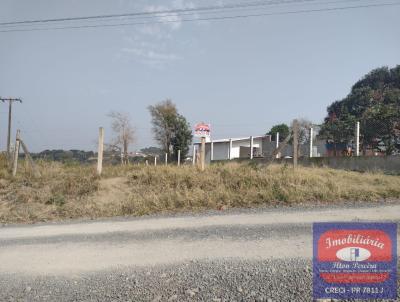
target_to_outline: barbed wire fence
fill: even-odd
[[[303,119],[296,120],[297,124],[297,137],[294,141],[292,124],[290,131],[292,137],[286,142],[280,139],[279,133],[268,135],[236,139],[237,143],[232,139],[219,140],[220,146],[219,150],[220,156],[215,160],[225,160],[249,158],[269,158],[276,159],[326,157],[375,156],[400,155],[400,121],[394,118],[373,118],[365,118],[358,121],[354,119],[326,121],[322,124],[315,124]],[[140,160],[133,161],[138,164],[166,166],[171,165],[194,165],[200,161],[198,147],[196,150],[194,143],[192,157],[182,158],[178,149],[178,159],[169,158],[168,153],[147,155]],[[211,139],[206,152],[210,162],[215,161],[213,149],[214,143]],[[99,149],[97,155],[98,166],[97,171],[100,176],[103,159],[103,149]],[[99,137],[100,145],[104,145],[104,132]],[[112,162],[113,158],[107,153],[104,159]],[[96,154],[92,153],[91,161],[95,160]]]

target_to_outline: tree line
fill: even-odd
[[[360,134],[362,145],[364,152],[368,149],[380,150],[388,154],[398,153],[400,149],[400,65],[391,69],[384,67],[378,68],[373,70],[353,85],[349,94],[341,100],[333,102],[327,109],[327,114],[321,129],[320,136],[328,140],[336,142],[350,143],[354,138],[355,123],[360,121]]]
[[[360,136],[362,151],[372,150],[386,153],[387,155],[400,153],[400,64],[393,68],[383,67],[375,69],[371,71],[353,85],[350,92],[345,98],[333,102],[327,109],[327,115],[320,127],[318,138],[332,144],[345,146],[354,145],[355,131],[356,122],[360,122]],[[279,132],[280,141],[283,141],[291,131],[291,127],[283,123],[275,125],[266,134],[274,136]],[[303,131],[301,140],[306,141],[309,139],[304,131],[311,126],[311,122],[300,118],[300,131]]]
[[[341,144],[349,144],[353,143],[356,122],[360,122],[360,128],[361,144],[364,152],[368,149],[378,150],[390,154],[400,153],[400,65],[391,69],[384,67],[374,69],[353,85],[350,92],[345,98],[333,102],[327,109],[327,114],[320,128],[318,137],[328,143]],[[179,150],[183,159],[187,157],[193,138],[190,125],[184,116],[180,114],[176,106],[170,99],[148,106],[148,111],[151,117],[152,129],[155,140],[159,146],[141,149],[146,154],[152,156],[168,155],[169,160],[173,161],[177,160]],[[106,144],[106,152],[119,159],[124,164],[128,163],[130,145],[135,141],[135,129],[128,114],[114,111],[107,114],[111,119],[111,127],[114,133],[113,139]],[[86,161],[93,156],[93,152],[87,152],[76,150],[67,151],[59,150],[47,150],[35,155],[35,157],[66,161],[72,159]],[[291,127],[283,123],[273,126],[266,134],[275,137],[279,131],[279,140],[283,141],[290,133]],[[313,124],[306,119],[299,119],[299,144],[306,143],[309,139],[309,129]]]

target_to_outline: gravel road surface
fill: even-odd
[[[400,218],[400,204],[393,203],[386,205],[381,204],[366,206],[340,206],[311,209],[265,209],[206,214],[202,215],[121,219],[23,226],[17,225],[0,227],[0,301],[223,301],[311,301],[312,223],[320,221],[387,221],[398,222]]]

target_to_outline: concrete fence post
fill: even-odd
[[[196,163],[196,146],[194,143],[193,146],[192,163],[193,167]]]
[[[178,154],[176,155],[178,155],[177,160],[177,165],[180,166],[181,156],[181,150],[178,150]]]
[[[229,139],[229,153],[228,151],[229,156],[229,160],[230,160],[232,159],[232,155],[233,143],[232,139]]]
[[[355,137],[355,154],[356,156],[360,156],[360,122],[356,122]]]
[[[210,143],[210,161],[213,161],[214,159],[214,144],[212,140]]]
[[[168,165],[168,153],[165,153],[165,165]]]
[[[98,146],[98,151],[97,170],[97,174],[100,176],[102,172],[103,159],[104,141],[104,129],[103,127],[99,127],[99,131]]]
[[[253,151],[253,147],[254,143],[253,136],[250,136],[250,159],[253,159],[254,156]]]
[[[279,147],[279,140],[280,136],[278,131],[276,134],[276,149],[280,148]],[[280,159],[280,155],[279,151],[276,155],[277,160],[279,157]]]
[[[155,156],[154,159],[154,166],[157,166],[157,156]]]

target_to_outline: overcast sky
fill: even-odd
[[[213,139],[264,134],[273,124],[303,117],[320,124],[326,113],[326,108],[330,103],[347,95],[353,83],[372,69],[385,65],[392,67],[400,63],[400,6],[390,6],[299,14],[281,15],[219,21],[176,22],[106,28],[76,29],[18,32],[0,32],[0,96],[22,97],[24,103],[14,105],[15,118],[12,132],[20,128],[25,141],[33,151],[48,149],[94,149],[99,125],[106,127],[106,140],[111,137],[107,115],[111,110],[129,112],[137,132],[135,144],[131,150],[154,145],[147,106],[168,98],[172,99],[191,125],[203,121],[211,123]],[[85,0],[0,0],[0,22],[20,20],[94,15],[214,5],[215,1],[193,0],[133,1]],[[320,4],[288,4],[268,8],[262,12],[285,11],[325,7]],[[7,106],[0,102],[0,148],[5,149]],[[359,0],[329,5],[336,6],[393,2],[397,1],[365,1]],[[170,16],[174,21],[180,21],[180,16]],[[236,3],[234,0],[226,0],[219,3]],[[236,0],[241,3],[250,0]],[[245,11],[250,14],[258,11]]]

